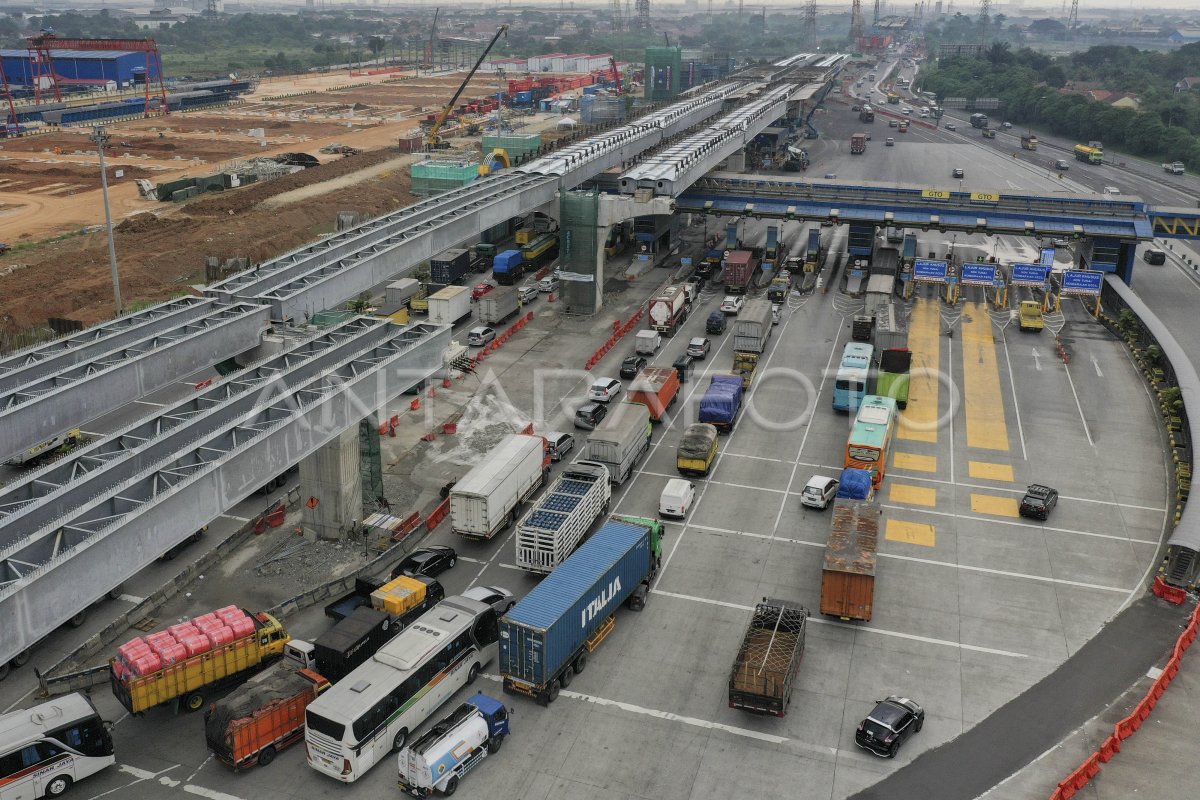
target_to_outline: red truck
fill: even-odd
[[[627,400],[631,402],[644,404],[649,408],[651,420],[659,423],[667,411],[677,400],[680,387],[680,380],[676,369],[664,367],[649,367],[642,370],[630,384]]]
[[[308,669],[298,670],[286,664],[277,664],[253,678],[231,694],[208,708],[205,713],[205,736],[208,747],[218,759],[237,771],[257,765],[265,766],[273,761],[278,752],[303,739],[306,707],[331,685],[324,677]]]
[[[689,299],[685,287],[681,285],[672,285],[666,287],[651,299],[648,308],[649,327],[667,336],[673,336],[677,329],[686,319],[689,306]]]
[[[867,134],[865,133],[856,133],[852,135],[851,142],[851,154],[864,154],[866,149]]]
[[[728,294],[745,294],[760,264],[759,255],[752,251],[740,250],[732,250],[726,252],[722,261],[725,289]]]

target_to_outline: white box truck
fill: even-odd
[[[499,325],[517,312],[519,306],[516,286],[500,286],[480,297],[478,303],[478,318],[481,323],[492,325]]]
[[[516,563],[519,568],[536,574],[548,574],[567,559],[579,546],[596,520],[607,512],[611,496],[609,472],[604,464],[584,460],[575,462],[566,468],[533,508],[518,524],[516,540]]]
[[[410,299],[420,291],[421,286],[418,280],[411,278],[403,278],[389,284],[386,288],[385,293],[385,301],[387,305],[400,305],[407,304]]]
[[[452,325],[471,315],[471,291],[468,287],[458,286],[448,286],[428,297],[428,314],[430,323]]]
[[[517,507],[542,485],[544,477],[545,440],[539,436],[514,434],[505,438],[459,481],[450,490],[450,513],[453,532],[468,538],[488,539],[515,519]]]
[[[636,463],[648,449],[651,435],[649,408],[641,403],[622,402],[618,404],[608,416],[588,436],[586,454],[581,458],[602,464],[609,470],[611,482],[622,485],[631,474]]]
[[[771,303],[765,298],[754,298],[747,302],[734,323],[734,352],[761,354],[765,352],[766,344],[772,332],[772,316]]]

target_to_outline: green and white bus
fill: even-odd
[[[474,682],[480,670],[496,658],[498,649],[498,620],[491,606],[460,596],[446,598],[382,647],[372,657],[312,702],[306,710],[305,739],[308,764],[314,769],[345,783],[353,782],[390,754],[401,750],[415,730],[459,689]]]
[[[72,693],[32,708],[0,715],[0,798],[55,798],[61,796],[74,784],[115,763],[113,742],[108,728],[88,698],[78,693]]]

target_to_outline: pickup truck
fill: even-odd
[[[1177,161],[1176,162],[1164,163],[1161,165],[1164,172],[1176,175],[1183,175],[1185,172],[1185,166],[1183,162]]]
[[[1041,331],[1044,327],[1044,321],[1040,302],[1032,300],[1021,301],[1018,313],[1019,327],[1021,331],[1029,330],[1036,331]]]

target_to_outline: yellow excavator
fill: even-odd
[[[509,25],[501,25],[498,29],[450,100],[445,106],[434,123],[425,135],[425,145],[427,150],[433,150],[446,148],[450,146],[448,142],[443,141],[439,135],[440,130],[455,107],[457,101],[478,69],[482,62],[502,35],[506,35]]]

